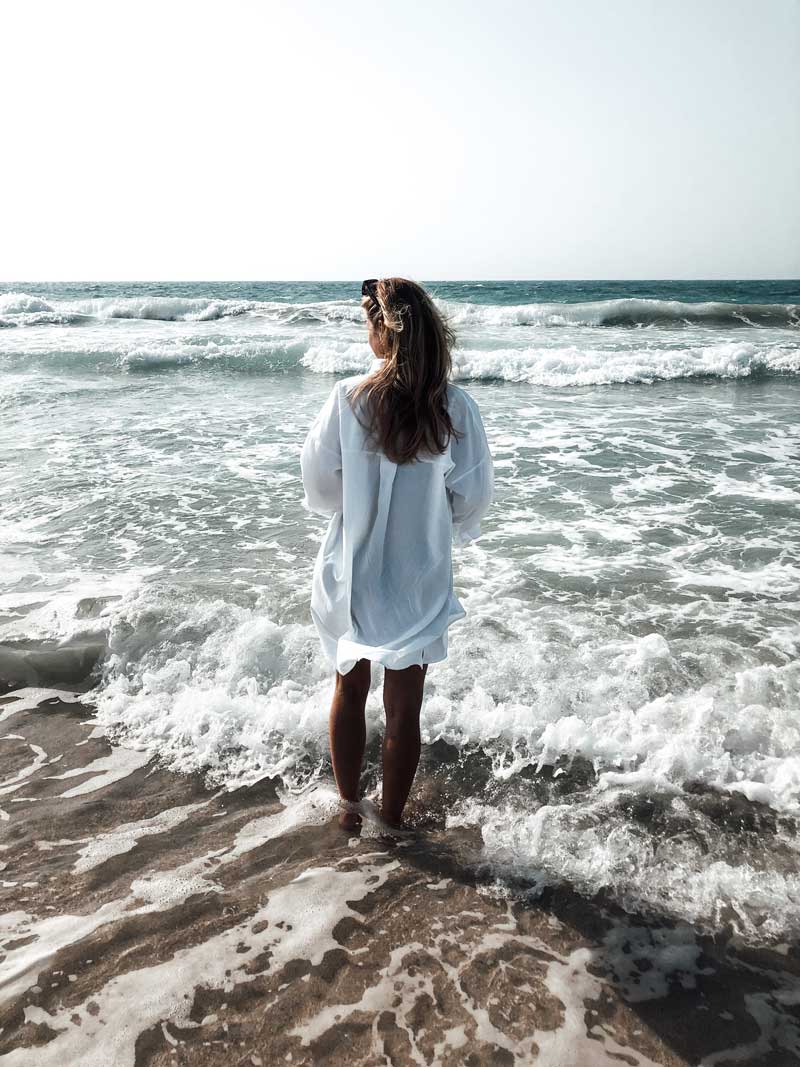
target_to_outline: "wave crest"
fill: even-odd
[[[572,346],[561,348],[546,347],[486,349],[457,349],[453,354],[453,378],[457,380],[507,381],[554,387],[652,382],[699,378],[740,379],[767,374],[800,374],[800,350],[789,347],[766,347],[743,342],[674,349],[588,349]],[[367,344],[311,346],[301,360],[304,367],[319,373],[353,374],[365,371],[371,358]]]
[[[800,328],[800,304],[757,304],[714,302],[697,303],[633,298],[578,303],[544,303],[513,305],[436,301],[456,327],[609,327],[625,328],[702,326],[720,328]],[[322,324],[362,322],[363,312],[358,301],[338,300],[295,303],[290,302],[176,297],[171,296],[119,297],[47,302],[27,293],[11,292],[0,296],[0,320],[3,325],[75,325],[93,319],[136,319],[169,322],[211,321],[250,314],[300,328]]]
[[[600,348],[539,346],[489,349],[463,348],[454,350],[452,376],[455,381],[501,381],[557,388],[619,384],[641,384],[688,379],[746,379],[767,376],[800,374],[800,347],[772,346],[739,341],[675,348]],[[373,358],[367,343],[330,341],[311,344],[299,334],[295,337],[156,337],[144,344],[141,339],[107,337],[85,339],[82,344],[16,353],[6,358],[18,365],[90,368],[101,375],[123,372],[167,372],[175,368],[192,366],[219,373],[239,372],[254,375],[306,372],[317,374],[353,375],[367,372]]]
[[[674,327],[701,325],[719,327],[800,327],[800,305],[727,303],[723,302],[692,303],[651,299],[630,298],[580,303],[551,303],[516,305],[488,305],[468,303],[446,302],[442,305],[455,325],[530,326],[552,327],[567,326],[616,327],[638,327],[651,326]]]

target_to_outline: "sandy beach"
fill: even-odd
[[[201,776],[175,775],[138,751],[111,745],[78,692],[24,688],[6,693],[0,707],[4,777],[0,785],[2,897],[0,977],[0,1062],[17,1065],[272,1064],[419,1064],[664,1065],[794,1065],[800,1053],[800,954],[796,946],[748,947],[729,934],[709,938],[687,924],[634,915],[561,886],[531,898],[481,876],[475,830],[442,830],[431,795],[429,823],[410,839],[389,841],[369,822],[357,838],[337,828],[333,789],[323,784],[283,801],[271,779],[229,792],[205,789]]]

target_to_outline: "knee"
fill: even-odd
[[[371,677],[369,665],[364,669],[358,663],[351,671],[344,675],[337,673],[336,678],[336,690],[350,702],[361,705],[365,704],[369,692]]]
[[[396,700],[385,704],[387,735],[395,735],[419,729],[420,706],[417,700]]]

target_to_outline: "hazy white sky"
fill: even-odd
[[[799,277],[800,273],[800,3],[796,0],[427,0],[348,2],[344,0],[111,2],[4,0],[3,19],[0,279],[346,279],[401,273],[422,279],[471,278]]]

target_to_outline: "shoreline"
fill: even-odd
[[[5,776],[0,785],[0,911],[0,1057],[10,1066],[59,1064],[299,1064],[378,1063],[612,1065],[764,1064],[773,1067],[800,1054],[800,954],[796,947],[757,948],[723,935],[707,937],[687,923],[630,914],[564,886],[548,888],[533,902],[503,891],[464,858],[478,853],[480,835],[474,830],[425,831],[412,841],[390,842],[366,824],[359,838],[339,830],[333,789],[318,784],[284,808],[270,779],[229,792],[205,788],[201,775],[181,776],[160,768],[143,753],[110,744],[77,693],[24,689],[0,695]]]

